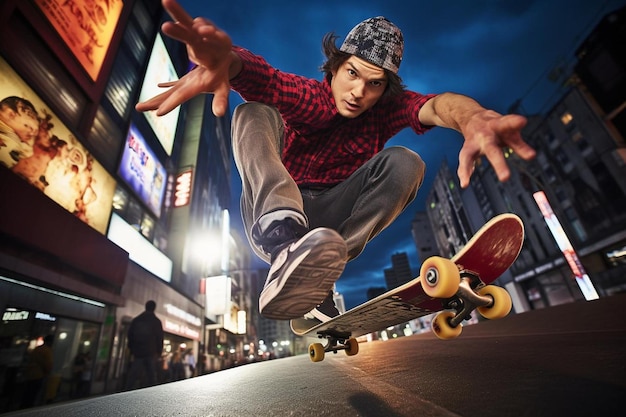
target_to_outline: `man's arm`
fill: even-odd
[[[452,93],[443,93],[429,100],[420,110],[419,117],[421,123],[454,129],[461,133],[464,138],[464,143],[459,153],[459,165],[457,173],[462,187],[467,187],[474,168],[475,163],[482,155],[486,156],[494,169],[500,181],[508,180],[510,172],[502,151],[502,147],[509,147],[523,159],[528,160],[535,156],[535,152],[521,137],[521,129],[526,125],[527,119],[520,115],[502,115],[492,110],[486,109],[473,99],[463,95]]]
[[[215,116],[221,116],[226,113],[228,106],[228,97],[230,90],[229,80],[233,78],[241,71],[242,63],[239,57],[232,49],[232,41],[228,35],[207,19],[199,17],[194,19],[174,0],[162,0],[163,5],[173,20],[164,23],[162,27],[163,33],[170,37],[186,44],[189,57],[198,66],[187,74],[177,81],[160,83],[159,87],[169,87],[167,91],[135,106],[138,111],[156,110],[158,115],[163,115],[195,96],[204,93],[210,93],[214,94],[212,109]]]

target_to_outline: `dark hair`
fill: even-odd
[[[338,36],[332,32],[325,35],[322,41],[322,51],[326,57],[326,61],[320,68],[321,71],[325,73],[325,77],[329,82],[332,77],[332,71],[335,71],[352,55],[341,51],[336,45],[336,40]],[[393,96],[401,94],[406,88],[401,79],[397,74],[385,69],[385,72],[387,76],[388,83],[383,96]]]
[[[37,115],[36,107],[28,100],[20,97],[14,96],[8,96],[0,101],[0,107],[6,106],[12,109],[13,111],[18,112],[18,104],[22,104],[25,107],[31,110]]]
[[[156,304],[155,301],[151,300],[150,300],[146,302],[145,307],[146,311],[149,311],[154,312],[156,308]]]
[[[54,340],[54,335],[50,334],[48,335],[46,335],[43,340],[45,345],[49,345],[50,346],[53,344]]]

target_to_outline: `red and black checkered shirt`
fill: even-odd
[[[349,177],[352,173],[384,148],[385,143],[399,131],[409,126],[418,134],[422,134],[431,127],[420,124],[418,117],[419,109],[433,96],[407,91],[396,97],[383,97],[370,109],[354,119],[346,118],[338,114],[329,83],[279,71],[271,66],[263,58],[236,46],[233,50],[241,57],[243,68],[239,75],[231,80],[231,88],[240,94],[244,100],[260,102],[275,106],[281,114],[285,124],[285,145],[282,157],[284,164],[299,186],[329,186],[337,184]]]

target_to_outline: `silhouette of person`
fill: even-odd
[[[21,402],[21,408],[27,408],[43,404],[45,396],[45,392],[48,378],[52,371],[53,365],[53,356],[52,347],[54,340],[54,335],[48,335],[44,337],[43,344],[34,348],[29,355],[25,370],[25,388],[24,395]]]
[[[156,303],[152,300],[148,300],[145,305],[145,311],[133,319],[128,330],[128,347],[132,356],[132,360],[126,381],[125,388],[127,390],[133,389],[136,383],[141,387],[151,386],[156,384],[157,380],[157,362],[161,355],[163,348],[163,339],[164,335],[161,320],[155,315]]]

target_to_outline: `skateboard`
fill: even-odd
[[[325,323],[306,319],[293,319],[290,323],[292,331],[299,336],[315,336],[326,340],[326,344],[314,343],[309,346],[310,359],[314,362],[323,361],[325,353],[343,350],[350,356],[358,354],[358,337],[418,318],[429,314],[438,313],[431,321],[431,328],[439,339],[451,339],[460,335],[463,321],[470,318],[471,313],[476,309],[484,318],[495,319],[508,315],[512,306],[511,297],[505,289],[491,284],[511,266],[517,258],[524,242],[524,230],[522,221],[514,214],[506,213],[493,217],[477,232],[461,250],[450,259],[436,256],[430,257],[423,262],[418,277],[373,299],[368,301]]]

